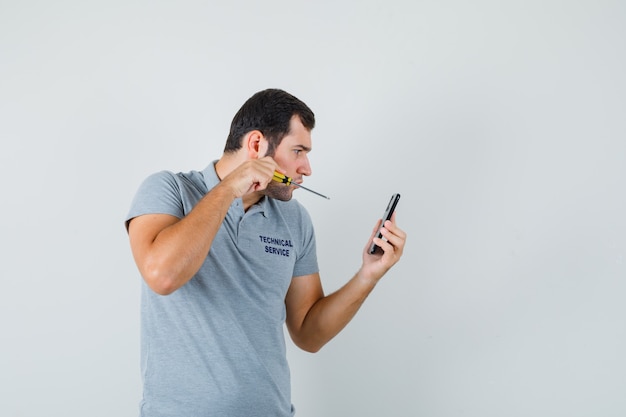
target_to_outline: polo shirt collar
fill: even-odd
[[[216,185],[220,182],[220,180],[216,173],[215,166],[218,160],[213,160],[202,172],[203,178],[208,190],[212,189]]]

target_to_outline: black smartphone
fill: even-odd
[[[385,221],[391,219],[393,213],[397,205],[400,198],[400,193],[394,193],[391,198],[382,217],[381,228]],[[369,249],[369,254],[374,254],[382,251],[380,247],[373,242]],[[382,234],[381,235],[380,230],[377,235],[378,238],[382,238]]]

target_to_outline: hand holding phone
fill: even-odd
[[[383,226],[386,220],[390,220],[400,198],[400,193],[394,193],[391,198],[388,204],[382,217],[381,227]],[[382,249],[376,244],[372,243],[368,251],[369,254],[373,254],[382,252]],[[382,238],[382,233],[381,235],[380,229],[375,237]]]

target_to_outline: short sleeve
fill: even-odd
[[[168,214],[180,218],[184,217],[184,211],[180,191],[179,183],[177,182],[174,174],[168,171],[161,171],[147,177],[140,185],[133,199],[125,221],[126,229],[131,219],[146,214]]]

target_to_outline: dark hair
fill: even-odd
[[[282,140],[289,132],[291,118],[296,114],[305,128],[312,130],[315,124],[315,115],[306,104],[292,95],[280,89],[267,89],[258,92],[248,99],[235,115],[232,121],[229,134],[225,145],[224,152],[233,152],[241,149],[243,136],[254,130],[258,130],[265,136],[269,143],[267,154],[271,156]]]

